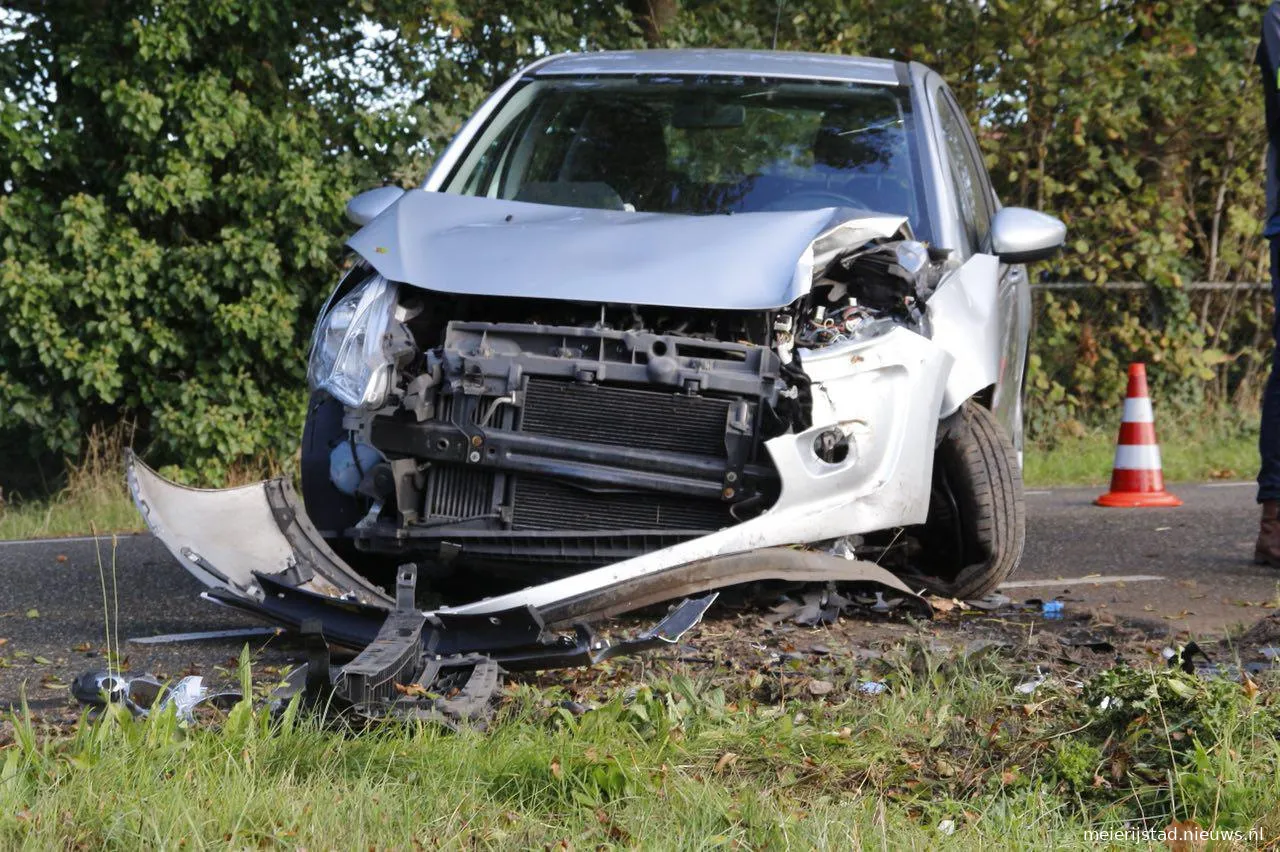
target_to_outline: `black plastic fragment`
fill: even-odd
[[[246,612],[294,630],[299,630],[304,621],[315,618],[323,623],[325,638],[331,643],[354,649],[363,648],[372,642],[387,614],[387,610],[378,606],[318,594],[292,587],[275,579],[270,575],[255,573],[255,578],[265,592],[262,601],[250,600],[220,589],[208,589],[203,595],[216,602]]]
[[[322,622],[318,619],[307,619],[302,623],[300,632],[306,649],[308,662],[306,668],[304,689],[307,695],[318,700],[328,700],[332,692],[331,681],[331,664],[330,648],[324,637]]]
[[[452,726],[460,723],[483,724],[501,691],[503,669],[491,658],[478,654],[439,654],[428,649],[438,646],[441,628],[432,623],[415,607],[417,568],[412,564],[401,566],[397,575],[397,609],[386,617],[374,637],[357,657],[329,677],[327,658],[322,665],[326,674],[308,672],[304,698],[313,705],[366,719],[398,718],[435,721]],[[488,623],[490,627],[500,627],[502,622]]]
[[[1166,649],[1165,655],[1170,668],[1179,668],[1187,674],[1194,674],[1198,671],[1195,660],[1197,656],[1203,658],[1206,666],[1212,667],[1216,665],[1209,656],[1196,642],[1192,641],[1176,649]]]
[[[340,696],[352,704],[360,706],[393,703],[396,699],[396,686],[404,686],[421,672],[424,652],[422,632],[426,619],[423,613],[414,608],[414,591],[416,583],[416,566],[402,566],[397,575],[397,610],[387,616],[373,641],[353,660],[344,667],[336,680],[336,688]]]
[[[506,670],[529,670],[590,665],[618,656],[674,644],[701,619],[718,594],[683,601],[656,625],[632,639],[612,644],[600,639],[586,625],[576,625],[572,636],[548,632],[538,611],[528,607],[490,614],[423,614],[415,605],[416,566],[400,567],[397,578],[397,610],[387,615],[371,640],[354,660],[330,674],[325,638],[330,623],[303,618],[304,632],[309,638],[314,654],[304,678],[294,680],[309,704],[366,719],[397,718],[438,721],[447,724],[483,724],[496,703]],[[352,618],[364,617],[357,606],[336,608],[347,617],[338,621],[349,632]],[[290,605],[317,601],[286,595],[275,599]]]

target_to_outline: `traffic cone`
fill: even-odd
[[[1110,490],[1095,501],[1097,505],[1107,507],[1174,507],[1182,505],[1182,501],[1165,490],[1164,486],[1160,453],[1155,433],[1153,412],[1148,392],[1144,363],[1131,363],[1128,373],[1128,386],[1114,463]]]

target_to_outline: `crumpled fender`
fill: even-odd
[[[955,359],[946,381],[940,416],[944,418],[954,413],[968,398],[997,383],[1001,371],[1002,341],[1000,329],[998,278],[999,260],[992,255],[976,254],[944,279],[926,303],[926,311],[932,330],[931,340]]]

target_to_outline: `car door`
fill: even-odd
[[[1019,453],[1022,449],[1022,387],[1027,355],[1027,341],[1030,323],[1030,291],[1025,266],[1002,264],[991,252],[990,222],[999,206],[977,145],[964,114],[945,85],[939,84],[934,99],[940,148],[946,163],[946,177],[952,189],[961,252],[968,264],[980,258],[981,273],[995,278],[997,322],[988,331],[997,337],[999,358],[994,392],[989,402],[1001,423],[1005,425]]]

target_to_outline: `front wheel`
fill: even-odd
[[[1026,523],[1023,484],[1017,455],[1011,441],[990,411],[970,400],[948,422],[935,454],[933,489],[928,519],[923,527],[916,530],[919,548],[908,576],[934,594],[950,598],[976,599],[993,592],[1017,567],[1024,551]]]

